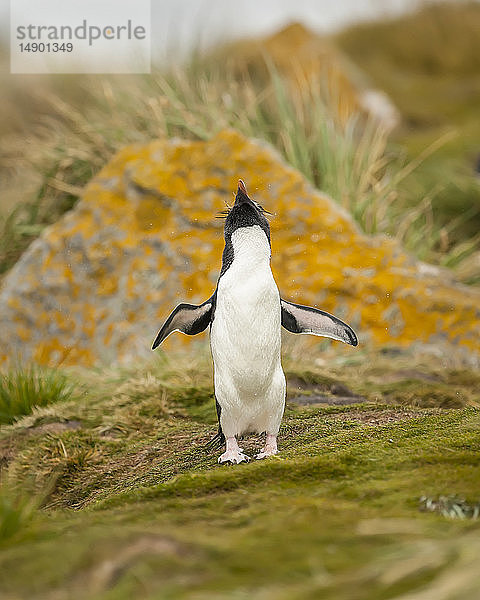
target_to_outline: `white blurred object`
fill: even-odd
[[[386,93],[376,89],[367,89],[360,94],[359,101],[362,108],[373,118],[390,131],[400,124],[400,113]]]

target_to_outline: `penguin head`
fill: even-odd
[[[257,225],[263,230],[270,244],[270,229],[268,221],[265,214],[269,214],[263,207],[249,197],[244,182],[239,180],[234,206],[228,212],[226,216],[225,227],[225,239],[229,238],[238,229],[244,227],[251,227]]]

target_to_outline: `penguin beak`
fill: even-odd
[[[247,190],[244,182],[240,179],[238,183],[238,186],[235,201],[235,206],[238,206],[245,203],[252,203],[251,199],[248,196]]]

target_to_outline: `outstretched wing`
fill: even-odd
[[[195,335],[205,330],[211,322],[213,303],[213,296],[200,306],[183,303],[177,306],[170,315],[158,333],[152,345],[152,350],[155,350],[164,340],[169,335],[175,331],[179,331],[188,335]]]
[[[289,331],[293,333],[310,334],[327,337],[349,344],[353,346],[357,346],[358,342],[355,332],[345,323],[336,317],[328,313],[315,308],[291,303],[281,299],[281,304],[282,326]]]

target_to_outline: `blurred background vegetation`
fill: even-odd
[[[480,281],[480,178],[476,171],[480,153],[480,3],[442,3],[426,5],[415,13],[386,20],[352,26],[329,36],[320,36],[299,25],[292,25],[269,37],[225,44],[205,52],[195,52],[180,65],[157,67],[151,76],[3,76],[0,121],[0,276],[11,268],[27,245],[48,225],[76,204],[83,187],[120,147],[127,143],[174,135],[205,140],[224,127],[234,127],[249,136],[270,141],[291,165],[299,169],[314,184],[347,208],[366,232],[392,235],[420,259],[453,268],[459,280],[473,285]],[[399,113],[396,125],[371,118],[360,97],[371,88],[382,91]]]

